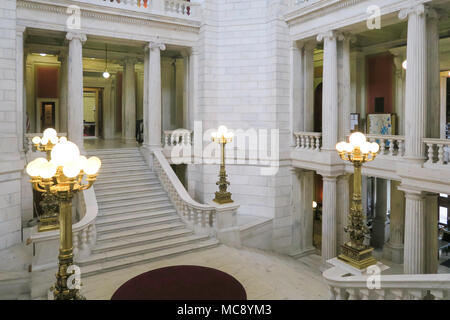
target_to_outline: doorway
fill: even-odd
[[[103,88],[84,88],[83,93],[83,106],[84,110],[83,115],[83,134],[85,138],[103,138]]]
[[[49,101],[42,101],[41,104],[41,130],[43,131],[48,128],[55,128],[56,121],[55,120],[56,110],[56,106],[55,102]]]

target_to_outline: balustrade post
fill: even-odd
[[[77,246],[79,246],[78,235],[77,233],[73,233],[73,253],[75,258],[77,256],[79,251],[79,247]]]
[[[426,143],[426,144],[428,148],[428,158],[427,163],[431,164],[433,163],[434,153],[433,147],[433,143]]]
[[[437,145],[438,149],[438,163],[442,165],[444,164],[444,146],[443,144],[439,144]]]
[[[395,139],[392,138],[388,139],[389,143],[389,155],[393,156],[394,154],[394,140]]]

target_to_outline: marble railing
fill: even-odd
[[[42,136],[42,133],[26,133],[25,136],[25,141],[24,145],[25,149],[26,152],[31,151],[33,147],[32,138],[36,136]],[[63,137],[61,136],[67,137],[67,133],[58,133],[57,136],[59,137]]]
[[[86,3],[96,5],[101,5],[116,8],[124,9],[141,12],[160,14],[188,18],[195,18],[200,17],[201,6],[199,3],[195,3],[184,0],[74,0],[77,2]]]
[[[191,146],[191,141],[192,131],[187,129],[177,129],[175,130],[168,130],[164,131],[164,148],[168,148],[172,147],[176,145]]]
[[[90,188],[79,193],[78,203],[73,203],[77,206],[79,214],[79,221],[72,225],[73,239],[73,250],[75,258],[89,256],[92,248],[96,241],[96,229],[95,224],[98,213],[98,207],[94,189]],[[32,242],[37,244],[59,239],[59,230],[54,230],[43,232],[38,232],[36,227],[27,242],[28,243]]]
[[[427,274],[405,275],[382,275],[376,276],[372,275],[350,276],[343,276],[333,268],[322,272],[325,280],[329,287],[331,300],[421,300],[425,299],[444,300],[450,299],[450,274]],[[376,277],[379,277],[378,287]]]
[[[153,153],[153,169],[159,178],[163,186],[183,221],[197,233],[200,233],[212,235],[216,224],[216,211],[214,207],[209,205],[201,204],[192,199],[172,169],[169,163],[161,151],[155,150]]]
[[[378,156],[382,156],[403,157],[405,150],[405,137],[396,135],[383,135],[367,134],[366,136],[368,141],[379,143],[380,149]]]
[[[295,142],[295,147],[298,148],[302,149],[320,151],[321,147],[322,133],[320,132],[296,132],[295,134],[294,132]]]
[[[438,139],[424,138],[423,141],[426,147],[427,151],[427,159],[426,164],[449,165],[450,159],[449,160],[450,152],[450,139]]]

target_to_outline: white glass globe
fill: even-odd
[[[52,178],[55,174],[57,170],[57,167],[52,162],[48,162],[48,160],[46,163],[42,163],[40,167],[40,176],[44,179],[48,179]]]
[[[353,151],[353,146],[349,143],[345,143],[345,145],[343,147],[345,152],[350,153]]]
[[[32,138],[32,143],[36,145],[40,143],[41,142],[41,138],[38,136],[36,136]]]
[[[34,177],[38,177],[40,174],[40,168],[43,163],[47,162],[47,160],[43,158],[37,158],[29,163],[26,168],[26,171],[29,176]]]
[[[375,154],[378,153],[379,149],[380,149],[379,145],[375,142],[371,143],[371,149],[370,151]]]
[[[372,145],[370,142],[365,142],[361,145],[360,150],[363,154],[368,154],[370,151],[371,153]]]
[[[97,173],[101,166],[101,162],[99,158],[94,156],[88,159],[86,165],[84,169],[84,172],[89,175],[93,175]]]
[[[77,176],[80,173],[81,169],[80,162],[78,161],[73,161],[66,163],[63,168],[63,172],[65,176],[69,178],[73,178]]]
[[[43,133],[43,137],[48,137],[46,138],[51,139],[53,137],[57,137],[57,133],[55,129],[51,128],[46,128],[48,129],[45,129]]]
[[[406,70],[407,70],[407,60],[404,60],[402,64],[403,69]]]
[[[110,73],[106,71],[103,73],[103,77],[106,79],[108,79],[110,77]]]
[[[41,140],[41,144],[43,145],[47,145],[49,141],[49,138],[47,137],[43,137]]]
[[[336,144],[336,150],[340,153],[344,151],[345,149],[346,142],[340,142]]]
[[[52,150],[51,153],[52,162],[57,166],[64,166],[65,164],[70,162],[79,160],[80,153],[78,147],[73,143],[69,141],[62,143],[61,142],[55,145]]]
[[[68,141],[66,137],[63,136],[59,138],[59,142],[62,143],[64,143]]]
[[[225,135],[226,134],[228,130],[226,126],[222,125],[220,127],[219,125],[218,132],[218,133],[220,137]]]
[[[58,137],[54,136],[56,137],[52,137],[51,136],[50,141],[53,145],[56,145],[58,142]]]
[[[349,140],[350,144],[354,147],[361,147],[366,141],[366,137],[360,132],[355,132],[350,135]]]
[[[88,159],[87,161],[87,159],[84,155],[80,155],[79,160],[78,160],[80,164],[80,167],[83,171],[85,167],[86,167]]]

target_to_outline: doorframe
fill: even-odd
[[[59,132],[59,99],[57,98],[36,98],[36,115],[37,113],[36,122],[36,133],[40,133],[42,130],[41,126],[42,106],[42,102],[51,102],[55,104],[55,127],[54,129]]]
[[[86,138],[103,138],[104,125],[103,121],[103,117],[99,117],[99,109],[102,108],[101,112],[103,115],[104,109],[103,111],[104,97],[102,97],[102,104],[100,107],[99,102],[99,95],[104,93],[104,88],[102,87],[95,87],[85,86],[87,87],[83,87],[83,99],[84,97],[84,93],[87,92],[94,92],[95,94],[96,105],[95,114],[95,136],[93,137],[83,137]],[[102,121],[102,130],[100,131],[99,121]],[[84,122],[84,104],[83,106],[83,124]]]

